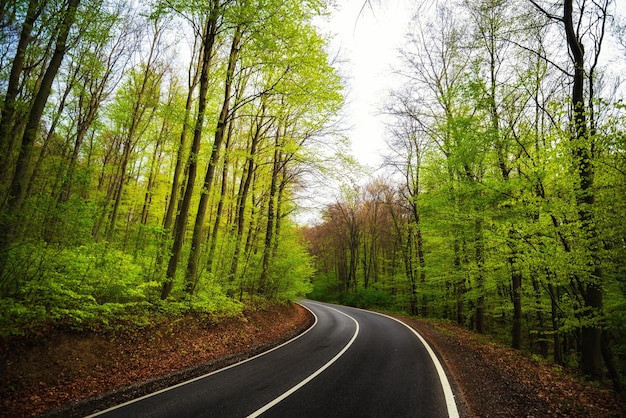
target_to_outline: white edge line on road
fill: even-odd
[[[268,350],[246,359],[217,370],[211,372],[177,384],[151,393],[126,402],[95,413],[87,416],[86,418],[96,417],[97,416],[102,415],[114,410],[151,397],[168,391],[219,373],[251,361],[265,355],[293,342],[303,336],[316,326],[318,322],[318,316],[312,311],[302,304],[298,303],[301,306],[308,310],[314,317],[314,322],[308,329],[289,340],[279,345]]]
[[[421,342],[429,354],[436,369],[441,383],[445,398],[449,417],[452,418],[458,418],[459,414],[450,383],[440,361],[430,346],[420,333],[412,327],[404,322],[391,316],[381,313],[368,310],[368,312],[383,316],[391,319],[405,326],[415,334]]]
[[[264,406],[250,414],[247,418],[254,418],[259,416],[273,407],[307,384],[329,367],[343,355],[350,347],[356,339],[359,333],[359,324],[357,320],[351,316],[327,305],[320,305],[346,316],[356,323],[356,327],[355,332],[351,339],[341,351],[334,356],[334,357],[315,372],[283,394]]]

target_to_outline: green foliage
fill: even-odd
[[[324,222],[307,232],[317,267],[312,297],[363,306],[389,303],[423,316],[455,321],[548,359],[551,353],[558,362],[582,367],[597,377],[611,370],[609,348],[617,368],[624,372],[626,276],[625,228],[626,158],[623,103],[606,99],[601,84],[583,92],[585,127],[573,115],[571,80],[561,73],[553,73],[545,59],[545,33],[534,33],[515,41],[525,48],[510,48],[510,33],[523,33],[527,28],[516,27],[516,8],[493,8],[487,2],[466,2],[468,37],[462,35],[451,16],[465,16],[441,6],[433,26],[416,28],[404,50],[406,83],[390,97],[392,148],[391,164],[399,175],[389,179],[382,199],[365,192],[374,182],[326,207]],[[371,287],[369,272],[377,270],[380,260],[392,260],[396,268],[382,268]],[[585,48],[599,47],[586,35],[580,35]],[[604,31],[599,19],[585,29]],[[375,220],[371,216],[372,206],[380,212]],[[570,58],[564,54],[551,57],[556,60]],[[386,217],[393,219],[388,225],[380,220]],[[607,368],[598,370],[604,359]]]
[[[314,273],[312,258],[292,231],[290,234],[284,234],[280,242],[271,267],[270,274],[272,285],[275,289],[276,299],[284,301],[293,301],[310,293],[312,289],[311,279]]]
[[[9,262],[15,266],[27,266],[22,269],[24,280],[20,281],[10,294],[6,294],[3,300],[3,322],[1,326],[5,333],[23,332],[19,328],[39,326],[47,322],[65,324],[72,327],[94,326],[99,323],[104,324],[118,317],[126,310],[132,310],[154,298],[159,287],[158,283],[145,280],[140,267],[133,260],[131,256],[102,244],[59,249],[42,243],[31,243],[16,247],[9,257]],[[27,306],[31,314],[25,316],[23,306]]]
[[[374,288],[359,288],[357,291],[344,294],[340,300],[341,303],[350,306],[366,309],[388,309],[393,308],[392,300],[389,294],[382,290]]]
[[[294,210],[293,195],[309,165],[322,165],[318,144],[310,138],[324,137],[343,101],[341,80],[328,61],[323,38],[312,23],[313,17],[324,12],[324,1],[264,0],[257,2],[155,2],[149,6],[115,1],[81,2],[64,59],[59,69],[38,131],[24,163],[24,175],[18,179],[26,197],[9,210],[2,204],[0,215],[0,335],[23,334],[33,327],[62,326],[81,329],[149,323],[151,315],[177,315],[197,311],[219,316],[239,315],[248,303],[259,303],[259,299],[294,300],[312,291],[313,262],[295,233],[288,214]],[[11,192],[23,121],[54,48],[54,39],[65,6],[48,2],[35,20],[18,79],[26,82],[17,88],[15,115],[4,119],[0,156],[0,201],[6,202]],[[190,178],[189,162],[206,167],[218,125],[222,93],[227,84],[232,87],[223,147],[216,156],[212,184],[206,184],[198,172],[193,185],[183,182]],[[173,215],[190,229],[174,251],[176,218],[164,223],[167,206],[180,209],[182,189],[192,191],[185,215]],[[232,79],[225,79],[230,45],[237,27],[242,31]],[[207,15],[214,16],[219,29],[214,40],[197,28],[207,23]],[[201,195],[208,198],[205,221],[194,225]],[[27,11],[21,3],[10,33],[19,33]],[[188,277],[185,265],[190,253],[199,254],[197,272]],[[0,36],[0,42],[7,51],[17,51],[18,36]],[[188,239],[195,227],[208,231],[192,247]],[[180,53],[179,48],[213,45],[212,51]],[[14,53],[5,55],[1,71],[8,77]],[[190,138],[202,128],[203,135],[196,138],[202,146],[191,153]],[[199,107],[206,107],[202,125],[195,126]],[[207,86],[206,103],[200,103],[199,85]],[[177,272],[165,279],[171,263]],[[269,184],[275,184],[275,194],[268,196]],[[174,167],[180,177],[174,182]]]
[[[308,298],[325,302],[334,303],[339,303],[342,296],[341,286],[333,275],[320,272],[321,271],[316,271],[312,283],[312,289],[307,295]]]

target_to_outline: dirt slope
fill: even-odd
[[[533,361],[518,351],[489,342],[485,337],[449,323],[421,321],[403,317],[402,319],[421,333],[438,354],[456,390],[457,400],[463,416],[480,417],[626,417],[626,398],[615,394],[612,390],[586,383],[573,371],[544,362]]]

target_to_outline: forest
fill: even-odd
[[[358,176],[340,124],[345,85],[315,22],[333,6],[324,0],[156,0],[144,3],[121,0],[8,0],[0,8],[0,337],[18,336],[50,324],[75,330],[146,324],[156,316],[200,312],[223,316],[239,315],[246,306],[306,297],[454,322],[561,365],[576,367],[592,379],[610,379],[619,390],[626,372],[626,108],[622,78],[626,62],[626,26],[614,0],[490,0],[426,1],[418,8],[401,51],[403,65],[395,70],[405,83],[387,96],[382,112],[388,117],[388,153],[377,177]],[[334,202],[324,207],[317,222],[304,226],[297,222],[305,198],[311,198],[312,183],[357,178],[342,183]],[[381,2],[363,2],[374,10]]]
[[[623,12],[614,1],[539,1],[461,0],[419,10],[411,22],[401,54],[402,64],[395,70],[404,82],[388,95],[381,112],[388,116],[388,149],[382,174],[365,182],[343,185],[342,194],[324,209],[320,223],[304,228],[316,266],[312,298],[357,306],[406,311],[414,315],[451,321],[494,337],[511,346],[560,365],[577,368],[592,379],[612,381],[616,389],[622,388],[626,371],[626,123],[623,77],[626,60],[626,35]]]
[[[313,266],[292,216],[306,177],[324,173],[334,156],[329,150],[343,146],[339,137],[332,134],[343,99],[341,83],[324,50],[326,42],[312,22],[326,7],[318,0],[232,0],[128,2],[121,0],[13,0],[0,5],[0,87],[1,93],[0,146],[0,333],[4,336],[19,335],[47,323],[79,330],[125,323],[142,325],[155,316],[202,312],[223,316],[238,315],[245,306],[268,301],[292,301],[310,291]]]

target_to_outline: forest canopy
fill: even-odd
[[[311,21],[326,10],[324,3],[316,0],[249,0],[153,1],[147,4],[117,0],[5,1],[0,7],[0,171],[0,334],[6,337],[49,322],[82,329],[125,320],[140,324],[156,314],[199,311],[225,315],[237,314],[246,303],[267,300],[290,301],[309,292],[313,266],[292,217],[305,174],[323,171],[326,163],[318,149],[339,140],[331,131],[343,100],[341,83],[324,50],[326,42]]]
[[[613,1],[460,0],[449,2],[424,2],[411,21],[396,72],[404,80],[400,87],[389,93],[383,111],[388,117],[388,150],[382,176],[345,186],[340,197],[323,211],[323,220],[305,230],[317,268],[311,297],[359,306],[401,310],[425,317],[450,320],[481,332],[493,334],[513,347],[577,368],[596,380],[609,375],[618,389],[626,370],[626,111],[623,80],[626,59],[624,15]]]

